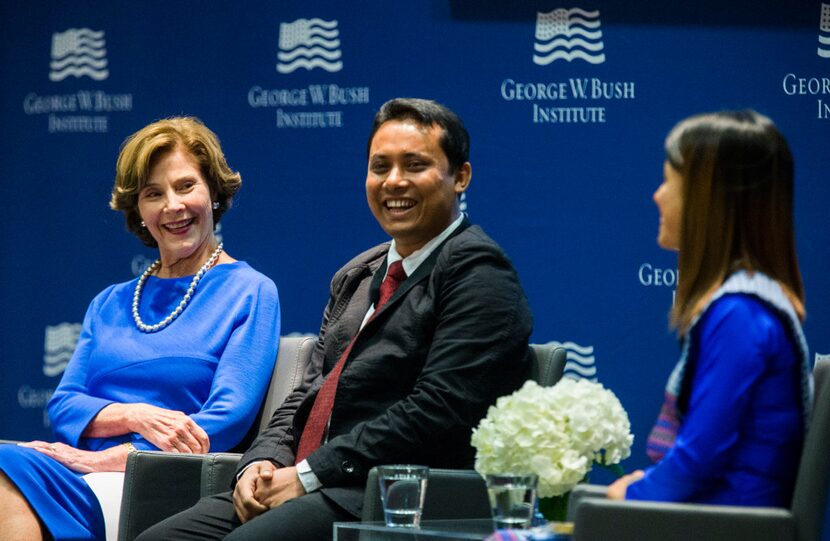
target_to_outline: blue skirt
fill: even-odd
[[[105,540],[104,518],[96,496],[79,474],[67,468],[57,461],[33,449],[11,444],[0,444],[0,469],[13,482],[29,503],[56,541],[65,540]]]

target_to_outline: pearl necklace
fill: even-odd
[[[147,277],[151,275],[161,264],[161,259],[157,260],[147,268],[138,281],[135,288],[132,305],[132,316],[137,327],[141,332],[150,333],[160,331],[171,323],[181,314],[193,295],[196,287],[205,273],[213,266],[223,249],[223,245],[221,242],[207,261],[202,266],[193,278],[183,298],[176,308],[165,318],[159,323],[152,325],[145,324],[141,319],[138,309],[144,283]]]

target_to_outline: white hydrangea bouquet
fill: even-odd
[[[600,384],[583,379],[562,379],[554,387],[542,387],[532,380],[511,395],[499,398],[495,406],[490,407],[487,415],[473,432],[471,443],[476,449],[475,469],[481,474],[534,473],[539,477],[537,492],[538,497],[547,498],[564,495],[585,478],[594,463],[611,467],[628,457],[633,440],[628,415],[615,395]]]

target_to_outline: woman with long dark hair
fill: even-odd
[[[666,387],[665,402],[648,442],[648,454],[657,465],[622,478],[608,488],[610,498],[766,506],[787,506],[791,498],[810,409],[812,394],[808,349],[800,326],[805,316],[803,288],[795,249],[793,215],[793,159],[785,139],[770,119],[751,110],[698,115],[680,122],[668,135],[665,145],[664,181],[653,196],[660,212],[659,246],[679,252],[679,280],[670,320],[681,341],[682,353]]]

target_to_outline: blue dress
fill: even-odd
[[[136,280],[108,287],[93,300],[87,312],[76,350],[47,408],[57,440],[84,450],[103,450],[130,440],[138,449],[158,449],[136,433],[107,438],[87,438],[80,435],[100,410],[109,404],[141,402],[186,413],[209,435],[211,452],[228,450],[241,441],[253,423],[269,382],[278,348],[280,315],[276,285],[242,261],[215,266],[204,275],[184,312],[166,328],[150,335],[137,330],[130,311]],[[12,445],[0,445],[0,469],[12,480],[56,539],[104,539],[104,521],[97,499],[80,475],[36,450]],[[139,312],[144,323],[158,323],[179,304],[193,277],[162,279],[150,276],[144,286]]]
[[[805,434],[805,394],[809,396],[809,383],[805,385],[803,367],[806,351],[792,331],[799,324],[754,294],[731,293],[722,295],[709,305],[690,331],[689,367],[692,372],[686,413],[682,420],[674,445],[659,464],[647,470],[645,478],[627,487],[626,499],[739,505],[789,507]],[[761,274],[749,279],[755,282],[766,280]],[[747,280],[746,276],[738,276],[737,280]]]

